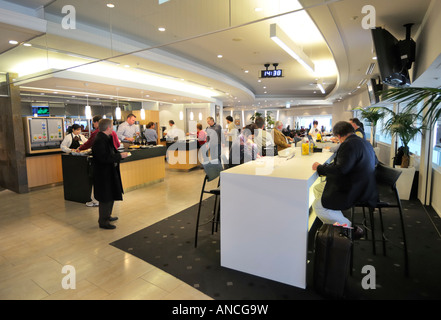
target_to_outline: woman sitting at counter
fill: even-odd
[[[254,132],[258,129],[256,124],[252,123],[252,124],[246,126],[238,137],[233,143],[229,155],[229,167],[232,167],[250,161],[257,159],[258,151],[257,145],[253,140],[254,136]]]
[[[77,150],[80,146],[80,145],[84,144],[87,140],[85,136],[81,134],[81,126],[77,124],[74,124],[68,129],[67,134],[64,139],[60,146],[60,147],[63,152],[70,153]]]

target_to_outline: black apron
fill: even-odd
[[[78,149],[80,146],[80,138],[77,136],[73,136],[72,132],[71,134],[72,138],[72,142],[69,148],[72,149]]]

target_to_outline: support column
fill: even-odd
[[[8,73],[6,76],[6,82],[2,82],[1,86],[7,86],[9,95],[5,96],[0,96],[0,186],[18,193],[25,193],[29,191],[28,188],[25,143],[21,107],[20,88],[12,83],[13,79],[19,76],[16,74]]]

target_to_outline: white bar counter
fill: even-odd
[[[312,187],[318,177],[317,172],[311,169],[314,162],[324,163],[332,159],[333,153],[328,152],[316,153],[302,157],[300,148],[295,148],[295,155],[292,159],[277,157],[266,157],[237,166],[221,172],[221,266],[302,288],[306,288],[307,243],[308,234],[309,208],[312,203]]]

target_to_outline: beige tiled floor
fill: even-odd
[[[165,181],[126,193],[123,202],[115,202],[114,215],[119,217],[116,230],[99,229],[97,224],[98,208],[88,208],[83,204],[64,200],[63,186],[56,186],[32,191],[26,194],[17,194],[8,190],[0,190],[0,299],[169,299],[211,299],[209,297],[174,277],[139,259],[109,245],[109,243],[155,223],[198,202],[204,174],[203,170],[196,168],[189,172],[166,171]],[[75,268],[75,289],[63,289],[62,280],[67,274],[62,274],[62,267],[69,264]]]

